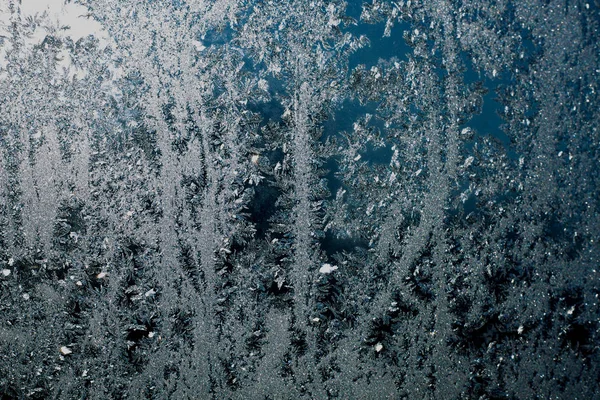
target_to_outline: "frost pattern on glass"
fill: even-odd
[[[599,109],[600,19],[598,3],[580,1],[465,1],[185,0],[6,0],[0,7],[0,394],[3,399],[405,399],[461,399],[600,398],[600,275]]]

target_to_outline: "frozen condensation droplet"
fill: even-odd
[[[376,352],[380,352],[383,348],[383,345],[381,343],[377,343],[375,347]]]
[[[67,346],[63,346],[60,348],[60,352],[64,355],[67,355],[72,353],[72,352]]]
[[[465,161],[463,167],[463,168],[467,168],[473,163],[474,159],[474,157],[473,156],[469,156]]]
[[[268,83],[265,79],[261,79],[258,81],[258,85],[259,89],[263,90],[264,91],[268,91],[269,87]]]
[[[2,271],[2,275],[5,277],[7,277],[11,274],[11,270],[9,269],[3,269]]]
[[[320,273],[324,274],[328,274],[338,269],[338,267],[337,266],[333,266],[330,264],[326,263],[322,265],[322,266],[319,270]]]
[[[197,51],[202,51],[207,48],[203,45],[203,43],[202,42],[195,40],[193,40],[192,43],[194,47],[195,47]]]

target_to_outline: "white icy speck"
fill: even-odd
[[[379,352],[383,349],[383,345],[381,343],[377,343],[375,347],[375,351],[378,352]]]
[[[5,277],[7,277],[11,274],[11,270],[9,269],[3,269],[2,271],[2,275]]]
[[[24,300],[28,300],[30,299],[30,295],[28,293],[24,293],[22,296]]]
[[[269,90],[269,86],[267,81],[264,79],[260,79],[258,82],[258,88],[266,92],[267,91]]]
[[[199,51],[202,51],[207,48],[204,46],[202,42],[195,40],[193,40],[192,43],[198,52]]]
[[[102,279],[106,277],[107,275],[107,273],[105,272],[101,272],[95,276],[99,279]]]
[[[60,348],[60,352],[64,355],[67,355],[72,353],[72,352],[67,346],[63,346]]]
[[[320,273],[324,274],[328,274],[338,269],[338,267],[337,266],[333,266],[330,264],[326,263],[322,265],[322,266],[319,270]]]
[[[149,338],[151,338],[155,336],[155,332],[149,332],[148,335]]]
[[[519,326],[517,331],[520,336],[523,333],[524,329],[523,325],[521,325]]]
[[[463,168],[467,168],[473,163],[474,159],[474,157],[473,156],[469,156],[465,161],[463,167]]]
[[[154,295],[155,293],[156,295],[156,291],[153,289],[151,289],[146,292],[145,293],[145,297],[149,297]]]
[[[11,266],[13,266],[15,261],[14,258],[11,257],[8,261],[8,265]]]
[[[79,237],[78,233],[74,232],[70,232],[69,236],[76,244],[78,241]]]

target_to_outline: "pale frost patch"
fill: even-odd
[[[330,264],[326,263],[322,265],[322,266],[319,270],[320,273],[325,274],[329,274],[334,271],[338,269],[338,267],[337,266],[333,266]]]
[[[268,82],[264,79],[260,79],[258,82],[258,88],[266,92],[269,88]]]
[[[207,48],[203,45],[203,43],[197,40],[193,40],[192,43],[197,51],[202,51]]]
[[[469,156],[465,161],[463,167],[463,168],[467,168],[473,163],[474,159],[474,157],[473,156]]]
[[[23,36],[24,42],[19,51],[24,52],[31,51],[35,45],[41,44],[48,34],[64,38],[70,37],[74,42],[90,35],[95,36],[99,41],[100,48],[106,48],[110,41],[109,35],[100,23],[89,17],[89,11],[87,7],[71,2],[66,3],[62,0],[21,0],[16,10],[20,15],[16,18],[11,14],[8,4],[0,4],[0,69],[5,68],[7,64],[6,55],[12,48],[10,41],[6,39],[2,40],[2,37],[7,38],[11,37],[11,25],[16,21],[25,21],[31,17],[42,17],[42,23],[29,35]],[[64,49],[58,55],[57,73],[65,69],[69,70],[69,78],[76,77],[80,79],[84,78],[88,72],[74,67],[71,57]],[[0,3],[8,3],[2,0]]]

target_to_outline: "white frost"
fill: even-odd
[[[260,79],[258,82],[258,88],[266,92],[269,90],[269,86],[268,82],[264,79]]]
[[[195,47],[197,51],[202,51],[207,48],[203,45],[203,43],[197,40],[193,40],[192,43],[194,47]]]
[[[322,265],[322,266],[319,270],[320,273],[324,274],[328,274],[338,269],[338,267],[337,266],[333,266],[330,264],[326,263]]]
[[[463,167],[463,168],[467,168],[473,163],[474,159],[474,157],[473,156],[469,156],[465,161]]]
[[[33,35],[25,37],[23,49],[30,50],[36,45],[42,42],[48,34],[60,35],[66,37],[71,37],[75,42],[81,38],[92,35],[99,39],[100,48],[105,48],[109,43],[109,37],[107,32],[99,22],[86,16],[89,12],[88,7],[71,2],[66,3],[62,0],[21,0],[19,6],[21,20],[25,20],[36,15],[41,16],[46,13],[44,23],[37,28]],[[0,36],[10,37],[11,13],[7,1],[2,1],[0,5]],[[6,64],[7,45],[0,50],[0,67]],[[71,66],[70,58],[63,58],[63,66]],[[61,29],[53,31],[51,27],[68,27],[68,29]]]

